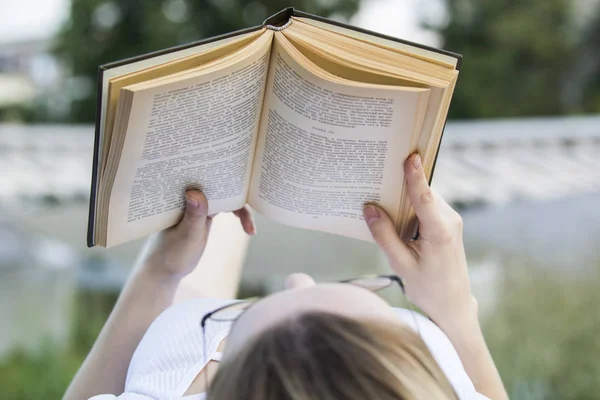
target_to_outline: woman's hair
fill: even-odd
[[[311,312],[290,318],[264,332],[252,340],[234,357],[222,363],[210,387],[209,400],[319,400],[362,400],[367,399],[390,400],[410,400],[417,399],[440,400],[457,399],[455,392],[422,340],[413,330],[403,324],[371,321],[363,322],[333,314]]]

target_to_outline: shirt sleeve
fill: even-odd
[[[490,400],[480,394],[476,391],[472,382],[465,370],[456,350],[444,332],[434,323],[420,314],[415,312],[400,308],[393,308],[400,319],[410,327],[417,331],[429,349],[437,363],[448,379],[460,400]]]
[[[123,393],[122,395],[116,396],[112,394],[103,394],[94,396],[89,399],[90,400],[154,400],[150,397],[134,393]]]
[[[199,298],[186,301],[173,306],[164,311],[151,325],[140,342],[132,357],[128,370],[125,386],[126,394],[137,394],[146,396],[150,399],[175,398],[181,397],[201,369],[206,364],[209,357],[229,331],[231,322],[207,321],[204,334],[201,325],[201,320],[207,313],[232,302],[233,300]],[[123,399],[130,400],[129,396]],[[121,400],[121,396],[116,399]]]

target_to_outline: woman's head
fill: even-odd
[[[233,356],[224,361],[210,387],[210,398],[216,400],[312,400],[316,399],[341,400],[378,399],[382,400],[445,399],[456,399],[453,389],[420,337],[408,327],[396,321],[360,321],[354,318],[322,312],[308,312],[293,316],[286,320],[272,326],[255,337]]]
[[[316,285],[309,276],[297,274],[286,279],[286,290],[263,299],[243,314],[235,324],[228,338],[225,357],[211,386],[211,399],[224,400],[241,399],[253,400],[364,399],[456,399],[453,389],[420,337],[410,328],[401,323],[387,303],[377,295],[365,289],[346,284],[328,284]]]
[[[227,339],[226,358],[235,353],[251,339],[267,329],[293,317],[308,312],[322,312],[364,320],[379,320],[396,321],[397,317],[386,301],[376,294],[363,288],[343,283],[325,283],[316,285],[311,278],[303,274],[295,274],[286,280],[285,290],[266,297],[255,304],[240,316],[234,325]]]

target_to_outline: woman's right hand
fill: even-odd
[[[427,182],[419,155],[413,154],[405,162],[404,169],[409,198],[419,221],[419,239],[404,243],[399,237],[389,216],[380,208],[373,205],[365,205],[364,216],[375,241],[385,254],[393,271],[403,279],[409,299],[422,310],[439,326],[444,330],[453,330],[463,323],[477,317],[477,304],[471,293],[467,265],[462,236],[462,218],[439,195],[431,190]]]

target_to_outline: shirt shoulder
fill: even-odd
[[[153,398],[142,395],[135,393],[123,393],[122,395],[116,396],[112,394],[103,394],[94,396],[88,399],[91,400],[153,400],[151,399]]]
[[[416,312],[401,308],[394,308],[394,310],[401,320],[414,330],[418,332],[430,351],[432,355],[452,385],[460,400],[486,400],[486,397],[476,392],[472,382],[468,376],[460,359],[456,350],[447,336],[437,325],[427,318]]]
[[[207,363],[210,356],[230,331],[231,322],[216,322],[210,319],[205,326],[205,332],[202,331],[201,320],[208,313],[235,300],[230,300],[198,298],[174,305],[160,314],[150,326],[138,345],[130,363],[127,375],[125,388],[126,392],[147,395],[152,398],[164,398],[170,396],[183,394],[178,393],[182,388],[186,389],[195,377],[193,372]]]

